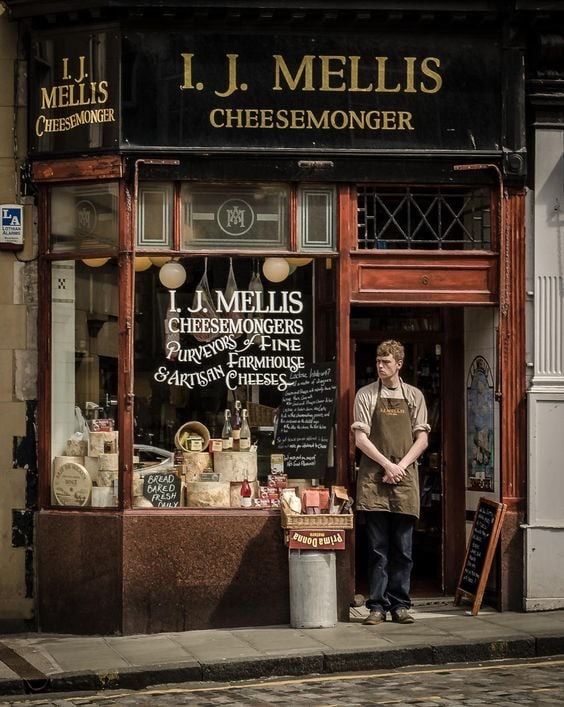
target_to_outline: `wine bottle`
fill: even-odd
[[[226,409],[224,415],[224,424],[222,430],[222,446],[223,450],[227,450],[233,448],[233,433],[231,421],[231,413],[229,409]]]
[[[241,413],[241,403],[239,400],[235,400],[233,414],[231,423],[232,427],[233,445],[234,449],[239,449],[239,443],[242,420]]]
[[[247,507],[247,508],[252,506],[252,490],[248,480],[246,476],[241,485],[240,496],[240,503],[241,507]]]
[[[240,450],[243,451],[249,450],[251,443],[251,437],[250,428],[248,422],[248,413],[247,409],[242,409],[242,419],[240,432],[239,447]]]

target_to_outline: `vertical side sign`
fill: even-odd
[[[117,147],[119,143],[119,81],[120,45],[118,33],[110,31],[70,33],[63,35],[38,36],[32,41],[30,108],[30,146],[33,153],[74,151]]]

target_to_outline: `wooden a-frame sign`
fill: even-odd
[[[507,508],[506,504],[495,502],[483,497],[479,501],[475,515],[466,554],[455,595],[454,604],[459,605],[462,597],[472,600],[472,615],[476,616],[479,612],[504,518]]]

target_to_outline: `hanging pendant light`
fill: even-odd
[[[161,266],[159,273],[159,279],[163,286],[171,290],[175,290],[181,287],[186,280],[187,275],[186,270],[180,262],[174,261],[170,261]]]
[[[100,267],[106,264],[110,260],[109,256],[104,258],[91,258],[83,259],[82,262],[87,266],[95,268]]]
[[[289,257],[291,258],[286,258],[287,261],[290,265],[294,265],[298,267],[304,266],[312,262],[314,258],[310,257],[308,258],[306,257]]]
[[[142,272],[149,269],[152,265],[151,261],[148,257],[144,256],[135,256],[134,262],[134,266],[135,272]]]
[[[150,256],[149,258],[152,264],[159,268],[161,267],[172,260],[172,257],[168,256]]]
[[[274,283],[281,282],[288,277],[290,270],[290,266],[285,258],[278,257],[269,257],[271,258],[266,258],[263,264],[263,274],[269,281]]]

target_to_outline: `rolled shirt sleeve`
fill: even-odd
[[[354,420],[351,428],[353,431],[358,430],[362,431],[369,435],[371,431],[372,417],[377,397],[373,390],[375,384],[371,384],[360,389],[357,393],[355,397],[353,416]]]

